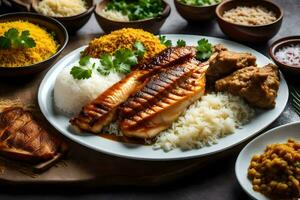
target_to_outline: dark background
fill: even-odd
[[[60,185],[36,185],[28,187],[24,186],[0,185],[0,200],[40,200],[53,199],[57,200],[72,199],[129,199],[194,199],[217,200],[246,200],[250,199],[239,185],[235,177],[234,170],[235,162],[238,152],[217,161],[210,165],[200,169],[192,174],[168,184],[148,188],[140,187],[128,187],[90,188],[86,186]],[[277,39],[287,36],[294,35],[300,35],[300,0],[273,0],[279,4],[284,11],[284,17],[282,26],[278,34],[266,44],[246,44],[266,55],[268,46]],[[211,36],[226,38],[219,28],[217,23],[214,21],[210,23],[202,24],[189,24],[179,16],[174,7],[172,1],[168,0],[172,6],[172,11],[170,16],[161,30],[161,33],[176,33],[193,34]],[[98,35],[103,33],[96,21],[93,15],[89,22],[75,35],[71,36],[71,41],[75,41],[79,37],[83,37],[86,35]],[[282,115],[271,125],[267,129],[290,122],[299,121],[299,118],[292,109],[290,101]],[[8,8],[0,7],[0,13],[12,12]]]

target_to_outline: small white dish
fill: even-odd
[[[251,160],[254,155],[261,154],[263,153],[267,146],[267,145],[277,143],[286,143],[289,138],[294,139],[300,141],[300,122],[294,122],[296,123],[291,123],[274,128],[259,136],[246,145],[239,155],[236,162],[235,169],[236,176],[240,185],[241,185],[244,190],[251,198],[259,200],[269,200],[271,199],[260,193],[253,190],[251,181],[247,177],[248,168]]]

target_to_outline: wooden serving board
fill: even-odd
[[[61,161],[48,170],[41,174],[33,174],[19,166],[16,166],[9,161],[0,159],[0,183],[11,184],[22,184],[61,183],[85,183],[90,186],[93,185],[101,186],[116,185],[138,185],[136,186],[156,185],[171,181],[208,165],[220,158],[238,151],[245,144],[242,144],[235,148],[212,156],[202,158],[177,161],[157,161],[153,162],[147,161],[140,161],[114,157],[93,151],[64,138],[69,145],[70,149],[69,153],[66,157],[66,159]],[[35,76],[24,78],[9,78],[0,80],[0,99],[14,99],[19,98],[25,104],[34,106],[36,110],[35,116],[49,128],[55,131],[59,135],[50,125],[41,114],[37,101],[37,94],[39,85],[46,72],[45,71]],[[83,45],[87,44],[90,39],[95,37],[95,35],[81,37],[74,37],[60,58],[69,52]]]

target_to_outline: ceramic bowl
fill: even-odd
[[[223,2],[217,6],[216,11],[217,20],[220,27],[223,32],[228,36],[233,39],[237,41],[254,43],[261,42],[265,42],[267,41],[277,34],[281,26],[283,17],[283,12],[281,8],[273,2],[266,0],[245,0],[241,1],[233,0],[229,0]],[[229,22],[223,19],[224,12],[237,7],[238,6],[261,6],[275,13],[277,18],[274,22],[264,25],[243,25]]]
[[[56,41],[59,43],[59,48],[57,52],[49,58],[39,63],[33,64],[28,66],[16,67],[12,67],[0,66],[0,76],[11,76],[28,75],[37,73],[41,71],[50,67],[67,45],[69,39],[67,31],[61,23],[54,19],[39,14],[26,12],[19,12],[17,13],[12,13],[8,14],[0,15],[0,23],[10,21],[21,20],[30,22],[44,28],[49,32],[54,32]]]
[[[277,51],[281,49],[284,47],[292,45],[300,45],[300,36],[288,36],[290,37],[285,37],[280,39],[276,41],[270,46],[269,51],[269,55],[276,64],[276,65],[280,67],[281,70],[288,73],[292,75],[300,75],[300,67],[292,66],[283,63],[277,59],[275,55]]]
[[[179,1],[181,0],[174,0],[174,3],[176,8],[178,12],[183,18],[189,22],[203,22],[214,19],[215,17],[215,11],[216,7],[220,4],[215,4],[207,6],[195,6],[187,5],[181,2]]]
[[[87,9],[86,11],[77,15],[65,17],[52,17],[62,23],[65,26],[69,33],[74,33],[87,23],[93,13],[94,9],[95,9],[94,0],[84,0],[86,1]],[[32,0],[32,8],[35,12],[39,13],[37,7],[38,7],[38,3],[42,0]]]
[[[164,7],[162,14],[154,18],[140,20],[125,22],[121,21],[117,21],[105,18],[105,17],[101,15],[102,10],[104,9],[106,5],[109,0],[104,0],[97,4],[95,11],[95,15],[98,23],[103,30],[104,32],[109,33],[112,31],[117,30],[123,28],[137,28],[142,29],[146,31],[154,33],[158,33],[160,29],[169,15],[170,15],[171,8],[167,2],[163,1]]]

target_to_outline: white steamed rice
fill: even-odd
[[[202,99],[196,102],[188,108],[184,114],[176,121],[172,125],[172,127],[164,131],[158,136],[153,148],[156,149],[162,149],[166,151],[169,151],[175,148],[179,148],[185,150],[207,146],[211,145],[217,142],[217,139],[225,136],[234,133],[235,129],[248,122],[254,115],[254,110],[247,105],[242,98],[228,94],[218,93],[216,94],[209,94],[202,97]]]
[[[79,65],[78,61],[64,68],[57,77],[54,88],[54,101],[57,108],[61,111],[67,114],[77,114],[85,104],[91,101],[114,84],[120,80],[121,80],[122,76],[121,74],[111,72],[108,76],[104,76],[100,74],[95,70],[101,65],[99,59],[91,58],[88,65],[92,66],[95,62],[95,68],[92,75],[89,79],[76,80],[70,73],[71,67]]]

